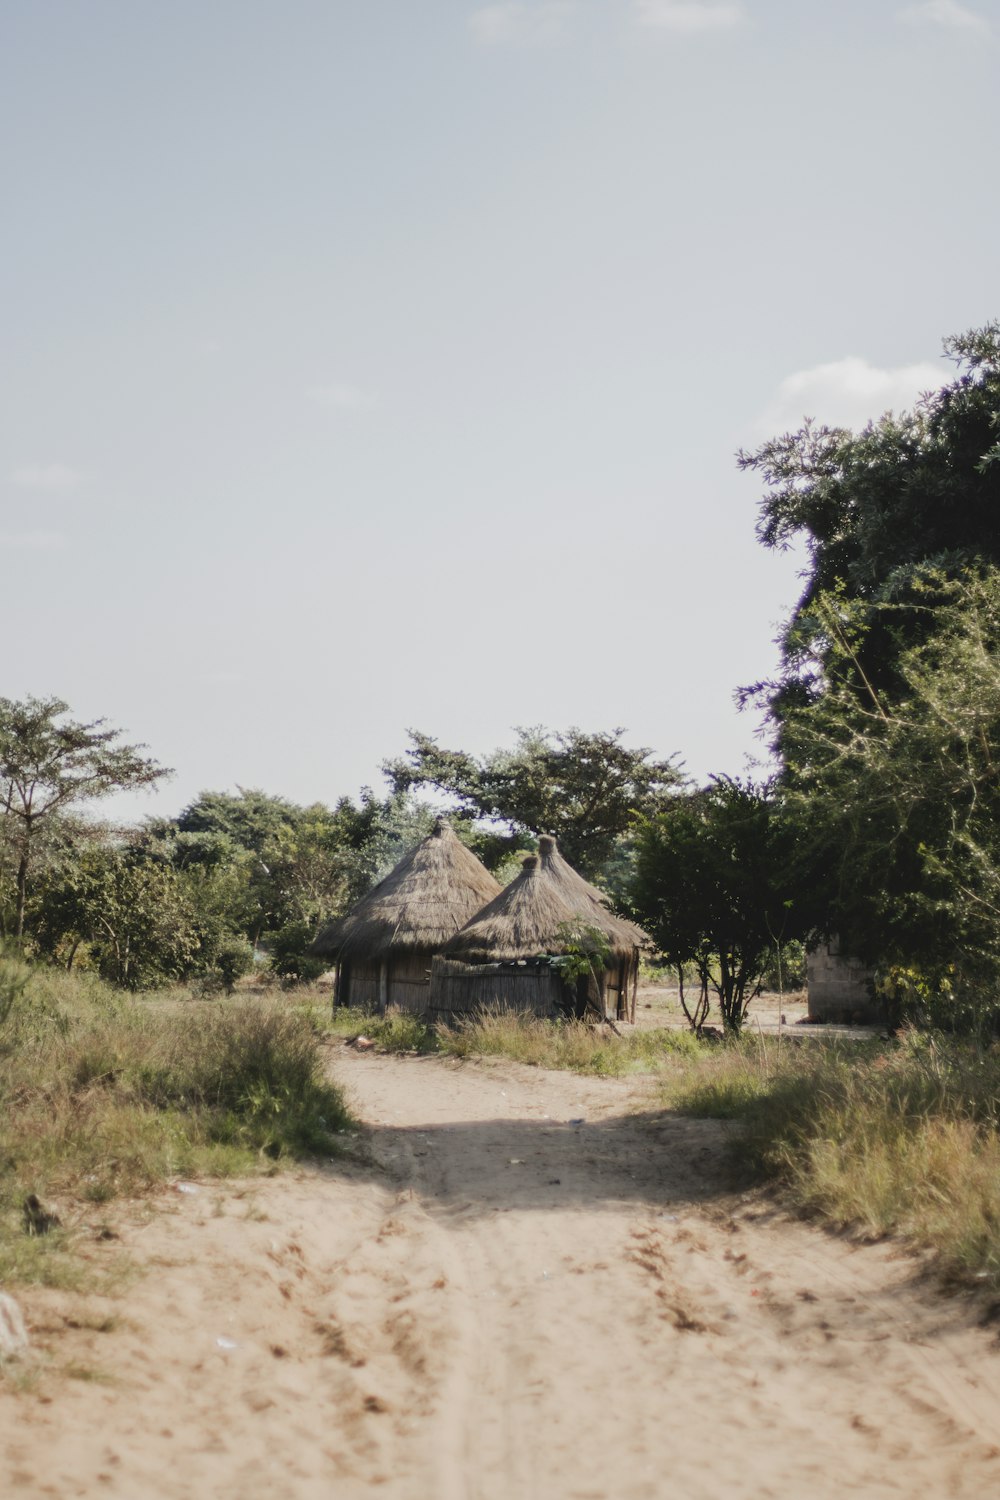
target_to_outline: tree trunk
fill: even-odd
[[[25,913],[28,866],[28,851],[25,847],[18,864],[15,932],[15,939],[19,948],[23,946],[24,917]]]

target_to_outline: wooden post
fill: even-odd
[[[389,966],[388,959],[383,959],[380,966],[379,983],[379,1014],[384,1016],[386,1012],[388,1000],[388,980]]]

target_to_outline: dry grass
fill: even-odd
[[[93,981],[44,970],[34,972],[0,1029],[0,1283],[78,1284],[84,1272],[72,1252],[75,1224],[96,1205],[145,1191],[175,1176],[223,1176],[269,1168],[281,1157],[337,1151],[337,1134],[350,1122],[340,1093],[323,1078],[320,1043],[307,1015],[268,1001],[152,1006]],[[39,1237],[26,1233],[22,1205],[30,1193],[58,1211],[63,1226]]]
[[[721,1050],[668,1092],[672,1103],[688,1112],[732,1119],[737,1122],[734,1150],[752,1170],[780,1181],[794,1204],[806,1213],[874,1235],[900,1234],[933,1252],[938,1266],[948,1276],[1000,1286],[1000,1051],[914,1033],[898,1044],[820,1043],[778,1048],[755,1039]]]
[[[440,1050],[454,1056],[500,1055],[525,1064],[607,1076],[620,1076],[630,1073],[653,1073],[676,1066],[679,1059],[697,1057],[702,1049],[690,1034],[674,1030],[632,1031],[618,1036],[608,1028],[591,1026],[578,1021],[553,1021],[502,1009],[485,1011],[458,1026],[438,1026],[438,1043]]]
[[[339,1008],[321,1023],[330,1034],[352,1040],[364,1035],[386,1052],[435,1052],[460,1057],[488,1055],[503,1056],[528,1065],[610,1076],[639,1072],[651,1074],[676,1065],[679,1059],[696,1057],[702,1049],[690,1034],[676,1030],[632,1031],[620,1036],[605,1027],[596,1027],[576,1021],[548,1020],[505,1008],[487,1009],[456,1025],[429,1027],[419,1016],[390,1010],[383,1018],[358,1010]]]

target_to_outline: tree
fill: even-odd
[[[25,908],[31,862],[40,831],[55,814],[117,792],[155,783],[169,772],[138,752],[146,747],[120,743],[120,730],[105,727],[103,718],[85,724],[68,718],[69,706],[57,698],[41,699],[30,697],[20,702],[0,697],[0,794],[4,816],[4,829],[16,852],[16,882],[15,937],[19,944],[23,941]]]
[[[929,567],[943,577],[956,577],[969,567],[1000,564],[1000,322],[945,339],[944,354],[960,367],[958,379],[923,397],[912,413],[887,414],[858,433],[806,422],[802,429],[770,440],[756,451],[739,453],[740,468],[758,473],[767,487],[760,509],[758,536],[765,546],[782,549],[803,538],[810,554],[805,589],[782,634],[782,673],[779,681],[757,685],[780,731],[786,703],[794,709],[823,691],[822,666],[828,649],[838,649],[830,629],[830,600],[870,605],[872,614],[854,617],[867,627],[859,664],[875,687],[892,691],[894,664],[901,648],[917,642],[934,624],[927,614],[878,615],[878,604],[910,602],[913,580]]]
[[[739,458],[765,482],[758,534],[765,545],[778,548],[804,538],[810,554],[805,589],[783,632],[781,676],[747,691],[766,706],[779,755],[786,810],[800,825],[800,888],[813,894],[813,932],[838,931],[845,945],[885,973],[910,971],[918,988],[954,986],[957,973],[988,991],[1000,976],[1000,906],[993,887],[997,858],[993,756],[1000,732],[993,663],[1000,649],[996,620],[1000,566],[1000,323],[946,339],[944,353],[959,366],[958,378],[923,397],[911,413],[888,414],[859,433],[807,425]]]
[[[560,734],[538,728],[516,730],[517,742],[512,750],[498,750],[478,760],[465,752],[442,749],[433,738],[411,730],[411,747],[404,757],[383,767],[396,793],[427,786],[452,798],[460,816],[507,826],[482,832],[476,852],[493,868],[513,849],[527,847],[531,836],[554,833],[566,857],[586,874],[595,875],[612,854],[637,815],[651,813],[681,780],[673,761],[652,761],[649,748],[631,749],[622,744],[623,729],[591,734],[574,728]]]
[[[636,864],[631,890],[633,909],[670,963],[680,968],[693,964],[700,978],[702,997],[689,1018],[697,1031],[707,1015],[709,989],[716,991],[725,1031],[739,1033],[763,972],[778,946],[796,935],[792,880],[788,868],[788,836],[772,783],[760,786],[720,775],[703,788],[677,793],[659,813],[640,822],[636,837]]]
[[[1000,975],[1000,569],[951,580],[929,575],[925,584],[933,601],[934,631],[900,653],[895,664],[896,691],[858,690],[856,659],[862,643],[872,610],[842,604],[840,642],[825,651],[823,692],[813,703],[785,712],[786,802],[803,831],[807,862],[825,873],[825,926],[836,929],[851,950],[885,975],[915,969],[936,988],[994,991]],[[930,607],[880,604],[874,615],[908,609]],[[806,871],[803,885],[817,884]]]

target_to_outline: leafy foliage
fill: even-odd
[[[632,901],[636,913],[669,962],[679,968],[693,964],[702,984],[702,1000],[692,1013],[694,1030],[706,1019],[708,990],[716,992],[725,1030],[738,1032],[775,947],[794,935],[794,891],[788,865],[788,834],[772,784],[759,785],[719,776],[706,787],[675,795],[664,809],[639,825]]]
[[[780,733],[786,710],[810,702],[824,691],[823,663],[842,646],[836,612],[844,601],[857,607],[850,624],[863,627],[855,669],[881,691],[896,691],[895,664],[900,652],[934,632],[934,613],[915,609],[896,615],[878,610],[878,605],[913,602],[912,591],[929,570],[953,579],[971,567],[1000,566],[1000,322],[944,340],[944,354],[960,366],[959,378],[922,398],[914,412],[886,416],[857,433],[810,423],[739,456],[740,467],[758,473],[766,486],[757,533],[765,546],[783,548],[801,537],[810,552],[806,588],[782,636],[783,668],[780,681],[758,686]]]
[[[575,728],[556,734],[539,727],[518,730],[514,749],[498,751],[479,759],[465,752],[442,749],[431,737],[411,730],[411,747],[404,757],[383,767],[396,793],[427,787],[452,798],[461,816],[503,826],[477,836],[477,852],[492,869],[513,849],[529,848],[532,838],[544,833],[555,834],[567,859],[586,874],[595,875],[612,855],[636,815],[652,812],[681,779],[672,761],[654,762],[649,749],[631,749],[622,744],[623,729],[591,734]]]
[[[806,588],[782,635],[782,676],[753,690],[767,707],[782,761],[787,812],[799,827],[798,883],[810,903],[814,932],[839,931],[844,946],[878,966],[888,998],[911,1001],[922,1015],[943,1000],[955,1018],[974,991],[985,1000],[1000,981],[1000,842],[996,837],[995,765],[1000,737],[997,661],[1000,650],[1000,323],[945,340],[945,354],[960,366],[958,378],[922,399],[914,412],[882,417],[858,434],[810,425],[740,458],[766,482],[759,532],[764,545],[781,547],[804,537],[810,557]]]
[[[1000,571],[947,582],[933,575],[927,585],[934,602],[934,633],[899,654],[896,664],[897,692],[858,691],[853,649],[827,650],[824,693],[809,706],[787,712],[785,724],[789,807],[802,826],[810,864],[827,872],[828,923],[837,928],[852,950],[907,986],[903,971],[914,965],[938,986],[954,991],[971,982],[989,987],[1000,972],[1000,787],[996,773],[1000,756]],[[912,606],[882,604],[878,611],[897,613]],[[850,623],[853,615],[845,604],[841,614]]]
[[[87,723],[68,719],[69,706],[61,700],[29,697],[21,702],[0,697],[0,799],[3,805],[3,838],[16,857],[16,896],[13,934],[19,942],[23,937],[29,873],[39,830],[58,813],[115,792],[153,784],[168,771],[138,752],[144,747],[119,743],[122,731],[106,727],[102,718]]]

